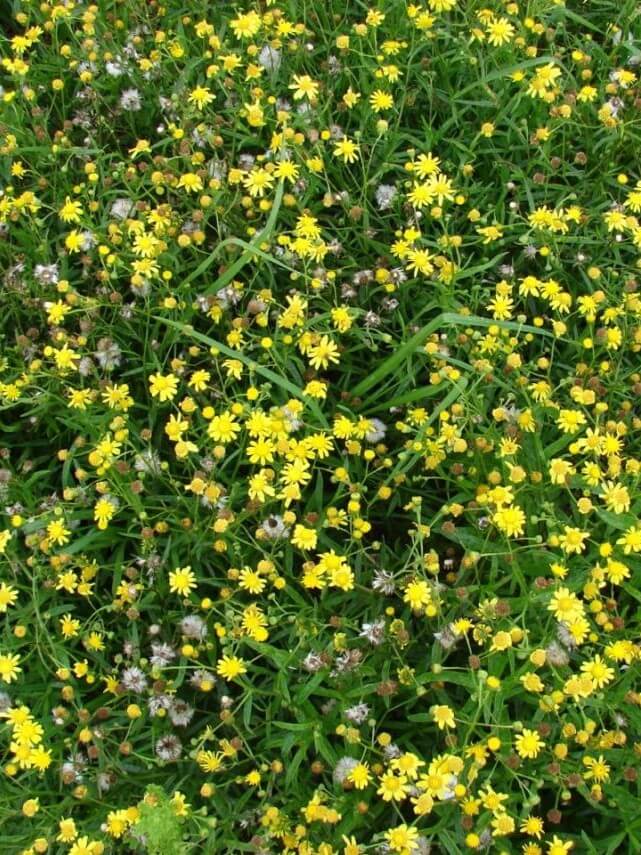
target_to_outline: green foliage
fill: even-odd
[[[181,821],[177,816],[171,801],[163,789],[156,785],[149,785],[146,790],[145,797],[138,805],[140,816],[136,824],[136,836],[142,841],[145,851],[152,855],[180,855],[186,851],[183,838]]]
[[[144,854],[417,855],[482,851],[505,855],[641,852],[641,410],[641,18],[636,0],[419,0],[247,0],[201,5],[183,0],[0,1],[0,855],[113,855]]]

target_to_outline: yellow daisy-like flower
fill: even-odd
[[[215,97],[211,91],[211,90],[206,87],[200,86],[196,86],[190,93],[188,97],[188,102],[193,104],[200,110],[215,100]]]
[[[388,830],[385,834],[385,838],[390,849],[400,855],[409,855],[414,849],[419,836],[418,831],[413,827],[403,824],[393,829]]]
[[[289,85],[289,89],[293,91],[294,100],[302,100],[304,97],[311,101],[317,97],[319,89],[319,84],[312,79],[309,75],[294,75],[292,79],[293,82]]]
[[[58,211],[58,215],[63,222],[68,223],[79,223],[83,210],[81,203],[76,200],[72,200],[69,196],[67,196],[63,205]]]
[[[544,743],[538,732],[525,728],[518,734],[515,740],[515,747],[518,754],[521,758],[533,759],[537,757],[544,745]]]
[[[162,403],[173,400],[177,392],[178,384],[178,378],[171,374],[165,375],[155,374],[149,376],[149,386],[152,397],[158,398]]]
[[[385,110],[391,109],[393,105],[393,98],[391,94],[383,90],[377,89],[372,94],[370,97],[370,104],[374,112],[378,113]]]
[[[308,348],[307,353],[310,363],[315,369],[324,369],[328,368],[330,364],[339,362],[339,350],[337,345],[327,335],[322,335],[316,344],[312,345]]]
[[[238,657],[225,655],[218,661],[216,669],[217,674],[227,681],[231,681],[246,673],[247,670],[244,661]]]
[[[18,594],[15,588],[3,582],[0,585],[0,613],[5,613],[10,606],[13,606],[16,601]]]
[[[352,768],[347,777],[347,780],[351,782],[357,790],[365,789],[371,781],[371,776],[368,764],[366,763],[359,763]]]
[[[431,714],[439,729],[443,730],[447,728],[455,728],[456,725],[454,715],[452,708],[446,705],[433,705],[430,710]]]
[[[406,797],[408,790],[408,780],[406,776],[402,775],[396,775],[392,772],[386,772],[380,777],[377,793],[385,801],[401,801]]]
[[[334,156],[342,158],[345,163],[354,163],[358,158],[359,150],[358,144],[346,137],[337,143],[333,150]]]
[[[0,657],[0,678],[3,682],[10,683],[16,679],[18,674],[23,670],[19,667],[20,659],[19,655],[9,654],[2,654]]]
[[[179,568],[169,573],[169,585],[171,593],[177,593],[181,596],[185,597],[189,595],[193,589],[197,587],[196,577],[190,566],[185,566],[187,567]]]
[[[0,532],[0,555],[5,553],[8,544],[12,537],[12,533],[11,530],[5,530]]]

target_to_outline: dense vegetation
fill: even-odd
[[[0,431],[0,850],[12,853],[251,853],[449,855],[471,851],[548,855],[641,852],[640,791],[641,401],[641,15],[633,1],[400,0],[264,0],[207,4],[129,0],[37,2],[0,2]]]

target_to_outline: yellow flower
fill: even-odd
[[[641,552],[641,527],[630,526],[621,537],[617,539],[617,545],[623,546],[624,555]]]
[[[412,609],[417,610],[432,603],[432,597],[431,590],[427,582],[424,580],[417,579],[410,582],[405,589],[403,600],[410,605]]]
[[[210,773],[218,771],[222,765],[222,755],[211,751],[200,751],[196,756],[196,760],[203,772],[207,772]]]
[[[612,681],[615,676],[615,671],[604,662],[597,653],[592,660],[582,663],[581,668],[582,673],[587,674],[598,689],[602,688]]]
[[[244,180],[243,183],[252,197],[263,197],[265,192],[272,186],[275,180],[273,174],[264,168],[260,167],[252,170]]]
[[[248,568],[244,568],[240,573],[238,579],[239,587],[254,595],[259,594],[263,591],[266,585],[265,579],[261,577],[259,573]]]
[[[40,772],[46,771],[52,763],[52,755],[51,750],[43,748],[42,746],[38,746],[32,749],[31,750],[28,757],[28,765]]]
[[[358,145],[353,141],[346,137],[339,141],[334,148],[333,154],[337,157],[342,157],[344,162],[349,163],[355,162],[358,156],[359,150]]]
[[[255,605],[251,605],[244,610],[242,622],[243,629],[256,641],[265,641],[268,637],[268,632],[266,628],[267,624],[267,619],[263,612]]]
[[[376,9],[370,8],[366,16],[366,22],[368,26],[374,27],[378,27],[385,19],[385,14]]]
[[[348,837],[343,834],[342,839],[343,843],[345,844],[341,855],[362,855],[363,851],[361,847],[357,842],[354,836]]]
[[[69,406],[73,409],[86,410],[88,404],[92,402],[94,395],[93,390],[82,389],[84,390],[69,390]]]
[[[310,380],[303,389],[304,394],[312,398],[323,400],[326,399],[328,387],[326,383],[318,380]]]
[[[409,855],[414,851],[416,842],[418,841],[418,831],[414,828],[403,824],[393,829],[388,830],[385,834],[386,841],[390,849],[400,855]]]
[[[147,153],[151,151],[151,145],[149,141],[145,139],[141,139],[137,141],[134,147],[129,149],[128,152],[134,160],[139,154]]]
[[[61,220],[66,223],[72,222],[75,223],[79,222],[83,211],[82,205],[78,201],[73,200],[67,195],[64,205],[59,210],[58,214]]]
[[[554,593],[550,602],[547,607],[549,611],[553,612],[557,620],[564,622],[570,622],[582,616],[584,608],[580,599],[566,587],[561,587]]]
[[[406,797],[408,789],[406,776],[402,775],[397,776],[392,772],[386,772],[379,780],[379,786],[376,793],[385,801],[401,801]]]
[[[65,238],[65,247],[72,253],[80,252],[85,241],[85,237],[82,232],[73,229]]]
[[[188,102],[196,105],[199,110],[202,110],[204,106],[206,106],[216,99],[213,93],[206,87],[198,86],[189,93]]]
[[[188,382],[188,386],[199,392],[205,391],[207,387],[207,384],[211,378],[211,375],[209,371],[200,369],[194,372],[191,376]]]
[[[370,97],[370,104],[376,113],[392,108],[393,104],[393,98],[391,94],[377,88]]]
[[[308,75],[293,75],[293,82],[289,85],[289,89],[294,91],[294,100],[300,100],[304,98],[311,100],[315,99],[318,93],[319,85]]]
[[[11,530],[5,530],[0,532],[0,555],[4,554],[7,546],[12,537],[12,534]]]
[[[189,193],[199,192],[203,190],[203,184],[202,180],[198,174],[190,172],[181,175],[177,187],[184,189]]]
[[[617,514],[626,513],[630,508],[631,499],[628,491],[625,486],[615,482],[608,481],[603,484],[603,488],[602,496],[607,508],[611,511]]]
[[[61,546],[66,544],[69,540],[70,530],[66,528],[63,521],[57,519],[49,523],[46,530],[48,539],[55,544]]]
[[[495,224],[487,227],[477,227],[476,232],[484,237],[483,244],[488,244],[503,237],[503,232],[501,227]]]
[[[271,440],[264,438],[260,438],[248,444],[247,451],[248,457],[251,463],[262,465],[273,462],[276,448],[274,444]]]
[[[116,506],[114,502],[106,497],[102,497],[97,502],[94,508],[94,520],[98,522],[98,527],[101,531],[106,529],[110,520],[112,519],[116,512]]]
[[[578,432],[582,426],[586,424],[586,417],[580,410],[560,409],[557,423],[563,432],[572,435]]]
[[[510,41],[514,34],[514,28],[506,18],[503,17],[490,21],[487,27],[487,39],[489,43],[494,46],[500,46]]]
[[[435,705],[431,707],[430,712],[440,730],[444,730],[446,728],[454,728],[456,727],[453,710],[448,705]]]
[[[153,398],[158,397],[161,402],[172,401],[177,392],[178,380],[173,374],[164,375],[156,374],[150,375],[149,380],[150,392]]]
[[[559,542],[561,547],[566,554],[579,554],[586,550],[585,541],[589,536],[589,532],[583,531],[575,527],[565,526],[564,532],[559,538]]]
[[[357,790],[365,789],[371,781],[371,777],[368,764],[366,763],[359,763],[351,769],[347,777],[348,781],[352,783]]]
[[[541,693],[544,689],[544,684],[538,675],[530,671],[529,673],[522,675],[519,679],[526,691],[536,693]]]
[[[260,29],[262,22],[260,16],[254,10],[240,15],[229,23],[237,39],[242,39],[253,38]]]
[[[298,548],[308,550],[315,549],[317,542],[317,532],[313,529],[306,528],[305,526],[298,524],[295,527],[291,540],[292,544]]]
[[[406,775],[411,780],[416,780],[420,767],[425,765],[424,761],[420,760],[417,755],[411,752],[407,752],[391,761],[390,765],[394,770]]]
[[[225,655],[218,661],[216,669],[218,675],[224,679],[230,681],[246,673],[247,670],[244,661],[238,657],[230,657]]]
[[[343,101],[348,108],[354,107],[361,97],[360,93],[353,91],[350,86],[347,91],[343,97]]]
[[[25,800],[22,806],[22,812],[25,817],[32,818],[39,811],[40,807],[38,798]]]
[[[569,462],[559,458],[555,458],[550,461],[549,468],[550,479],[553,484],[565,485],[568,477],[574,474],[575,472],[574,466]]]
[[[107,817],[106,823],[107,827],[107,833],[112,837],[116,839],[121,838],[126,831],[130,823],[129,822],[127,811],[120,809],[122,810],[110,811]]]
[[[491,650],[495,652],[500,652],[512,647],[513,641],[511,634],[505,631],[499,631],[494,636],[492,640]]]
[[[521,758],[533,759],[537,757],[544,745],[544,743],[537,731],[524,728],[521,733],[516,736],[515,743],[515,747],[518,754]]]
[[[407,269],[411,271],[414,276],[420,274],[424,276],[428,276],[434,271],[433,256],[427,249],[409,249],[406,254],[408,260]]]
[[[10,683],[17,678],[17,675],[23,670],[19,667],[20,659],[19,655],[9,654],[2,654],[0,657],[0,678],[3,682]]]
[[[63,818],[58,823],[59,832],[56,838],[59,842],[70,843],[74,841],[77,836],[77,831],[75,821],[71,818]]]
[[[177,593],[181,596],[186,597],[197,587],[196,577],[189,565],[183,568],[179,568],[169,573],[169,584],[171,593]]]
[[[0,614],[6,613],[8,607],[13,606],[17,598],[17,593],[16,589],[2,581],[0,584]]]
[[[332,363],[338,363],[340,359],[338,347],[328,336],[323,335],[317,343],[308,348],[307,353],[310,363],[315,369],[326,369]]]
[[[554,835],[552,841],[547,843],[547,855],[567,855],[573,849],[573,844],[571,841],[563,842],[558,836]]]
[[[520,833],[540,839],[544,830],[544,824],[542,818],[535,816],[529,816],[520,824]]]
[[[524,531],[525,515],[521,508],[515,505],[508,505],[498,509],[493,516],[493,521],[497,528],[509,537],[518,536],[522,535]]]
[[[349,566],[350,565],[343,564],[342,565],[332,568],[330,572],[330,583],[333,587],[337,587],[344,591],[353,590],[355,581],[353,572]]]
[[[73,638],[78,634],[80,627],[80,622],[78,619],[72,618],[71,614],[66,614],[61,618],[59,620],[61,632],[64,638]]]
[[[603,783],[609,780],[610,767],[602,756],[595,758],[586,755],[583,759],[583,763],[586,767],[587,771],[583,773],[584,780],[594,780],[598,783]]]
[[[515,820],[505,812],[499,812],[494,817],[491,823],[495,838],[512,834],[514,832],[516,825]]]
[[[299,173],[299,167],[290,160],[282,160],[276,165],[273,174],[276,178],[282,179],[286,179],[293,183],[297,180]]]
[[[68,855],[95,855],[95,849],[94,844],[87,836],[83,836],[76,841],[69,851]]]
[[[220,415],[215,416],[211,419],[207,430],[208,436],[218,442],[225,444],[234,440],[240,431],[240,426],[233,415],[228,411],[224,411]]]

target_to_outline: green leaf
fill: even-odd
[[[284,186],[282,180],[277,187],[270,213],[264,228],[248,243],[236,238],[230,238],[222,241],[210,255],[190,274],[183,280],[182,285],[186,285],[206,272],[211,265],[225,248],[232,245],[241,247],[245,249],[242,255],[228,268],[220,275],[206,293],[216,293],[232,281],[237,274],[251,261],[254,256],[258,255],[270,261],[277,260],[260,250],[260,245],[270,237],[274,229],[280,208],[284,191]]]
[[[555,338],[550,332],[533,326],[507,321],[502,321],[474,316],[470,316],[451,313],[442,313],[434,318],[420,329],[353,389],[353,397],[361,397],[371,388],[379,383],[383,378],[393,374],[398,366],[421,346],[432,333],[441,328],[449,325],[458,326],[485,327],[495,326],[517,332],[524,332],[546,337]],[[365,407],[369,401],[364,401]]]

